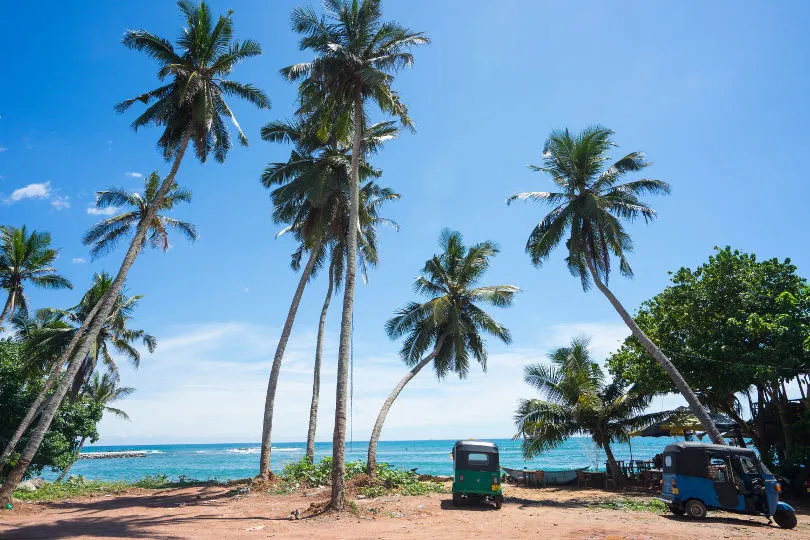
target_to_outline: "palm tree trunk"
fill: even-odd
[[[598,289],[606,296],[635,337],[642,345],[651,357],[657,361],[668,375],[689,405],[692,412],[701,423],[712,441],[716,444],[726,445],[726,442],[703,406],[677,369],[664,354],[640,328],[624,307],[601,280],[591,260],[588,256],[587,262],[591,275]]]
[[[346,270],[337,372],[335,417],[333,441],[332,489],[330,506],[332,510],[343,511],[345,504],[345,450],[348,380],[350,361],[354,294],[356,277],[357,239],[359,212],[359,168],[364,117],[362,94],[358,88],[354,97],[354,133],[352,145],[350,188],[349,221],[348,226]]]
[[[613,454],[609,441],[605,441],[603,445],[608,461],[608,465],[610,469],[612,475],[614,479],[615,485],[618,489],[623,483],[623,474],[620,469]]]
[[[34,419],[41,411],[40,407],[62,371],[61,365],[58,365],[53,371],[46,381],[45,385],[29,408],[25,416],[10,440],[9,440],[0,457],[0,469],[4,465],[7,459],[15,449],[19,441]]]
[[[14,303],[14,298],[15,292],[13,290],[9,292],[2,314],[0,314],[0,325],[1,327],[6,318],[12,311]]]
[[[83,437],[81,440],[79,445],[76,451],[76,458],[69,464],[65,468],[60,475],[56,481],[57,483],[62,481],[78,458],[80,452],[85,442],[87,437]]]
[[[315,439],[319,401],[320,377],[322,358],[322,354],[325,326],[326,318],[333,291],[334,282],[332,264],[328,277],[329,282],[326,296],[323,305],[319,321],[314,368],[313,373],[313,386],[307,440],[306,451],[306,457],[310,463],[314,463]]]
[[[67,370],[49,401],[19,459],[10,472],[0,491],[0,505],[4,506],[10,502],[13,493],[25,473],[47,432],[56,413],[72,383],[86,355],[89,351],[110,314],[128,273],[139,253],[150,225],[163,199],[174,184],[174,179],[181,163],[192,134],[188,130],[182,140],[174,159],[172,167],[157,193],[153,202],[140,222],[118,272],[109,289],[96,305],[57,362],[57,365],[63,365],[70,360]]]
[[[320,240],[312,249],[308,262],[303,271],[294,295],[277,347],[270,374],[266,396],[260,457],[260,478],[269,479],[270,470],[272,426],[275,396],[283,357],[291,332],[294,321],[304,290],[320,253],[321,245]]]
[[[409,371],[399,382],[385,401],[379,413],[373,429],[369,443],[367,462],[367,473],[371,478],[375,478],[377,465],[376,456],[376,451],[383,425],[393,403],[408,382],[412,379],[427,365],[438,355],[443,339],[440,339],[436,344],[432,352]]]

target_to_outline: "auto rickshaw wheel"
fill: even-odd
[[[503,495],[497,495],[493,497],[496,509],[501,509],[502,507],[503,502],[504,498]]]
[[[460,493],[453,493],[452,497],[452,501],[454,506],[461,506],[463,503],[463,495]]]
[[[687,501],[685,507],[685,511],[687,515],[691,518],[696,519],[702,519],[706,517],[707,511],[706,506],[700,501],[696,499],[691,499]]]
[[[795,513],[788,510],[778,509],[773,516],[774,521],[782,528],[787,529],[791,529],[797,526],[797,519]]]

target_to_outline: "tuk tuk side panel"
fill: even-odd
[[[677,503],[684,503],[690,499],[699,499],[706,507],[722,508],[719,500],[712,480],[705,478],[675,474],[668,473],[664,473],[662,477],[663,482],[662,489],[662,497]],[[675,482],[678,493],[673,493],[672,486],[673,479]]]

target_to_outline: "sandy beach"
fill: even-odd
[[[0,537],[9,539],[50,538],[333,538],[440,538],[469,536],[478,538],[527,537],[594,539],[708,539],[753,538],[796,539],[810,536],[810,520],[805,509],[799,510],[799,525],[793,530],[782,530],[761,518],[714,512],[702,522],[661,513],[602,509],[600,503],[626,497],[647,500],[647,496],[561,488],[529,489],[510,486],[506,487],[506,500],[501,511],[485,505],[453,507],[449,493],[410,497],[396,496],[354,500],[353,511],[339,515],[324,513],[318,510],[328,499],[328,488],[304,490],[291,495],[272,495],[233,487],[215,486],[159,490],[133,490],[122,495],[85,498],[53,503],[17,503],[15,511],[0,513]],[[295,510],[301,511],[301,520],[290,519]]]

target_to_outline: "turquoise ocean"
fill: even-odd
[[[175,479],[182,475],[199,480],[228,480],[252,477],[258,474],[259,443],[224,443],[220,444],[198,444],[95,446],[84,448],[83,453],[139,450],[146,452],[146,458],[83,459],[76,462],[69,474],[81,475],[87,479],[114,480],[135,480],[148,475],[163,474]],[[575,437],[568,440],[560,447],[527,461],[523,459],[519,441],[508,439],[488,439],[499,446],[501,465],[507,467],[553,470],[590,466],[592,470],[605,468],[605,456],[588,437]],[[421,474],[452,475],[451,449],[455,440],[423,440],[419,441],[381,441],[378,447],[378,460],[402,469],[416,469]],[[630,444],[616,444],[612,447],[617,460],[650,459],[668,444],[682,438],[633,438]],[[287,464],[301,459],[305,454],[305,443],[274,443],[272,453],[272,469],[277,472]],[[355,441],[346,445],[346,460],[366,460],[367,443]],[[331,443],[316,443],[316,461],[331,454]],[[57,473],[47,472],[42,475],[50,480],[56,477]]]

